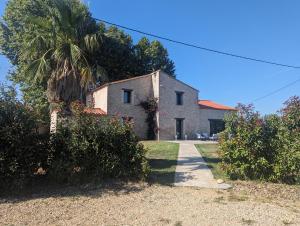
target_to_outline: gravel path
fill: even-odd
[[[206,163],[203,159],[201,155],[193,143],[185,141],[181,141],[180,143],[176,169],[174,186],[191,186],[207,188],[215,188],[226,189],[230,188],[230,185],[222,183],[223,184],[218,184],[213,175],[211,171],[208,167]]]
[[[257,194],[254,196],[248,196],[233,189],[227,190],[219,190],[189,187],[171,187],[154,185],[150,186],[146,184],[125,184],[103,187],[67,188],[52,192],[33,195],[17,199],[0,199],[0,225],[245,225],[249,224],[254,225],[273,225],[300,224],[300,200],[265,199]]]

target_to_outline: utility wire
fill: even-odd
[[[190,47],[200,49],[206,51],[233,57],[243,59],[245,60],[258,62],[268,64],[284,67],[292,68],[296,69],[300,69],[300,66],[291,65],[280,63],[270,61],[266,60],[249,57],[235,54],[218,50],[208,48],[189,43],[175,40],[161,36],[154,34],[135,29],[131,28],[121,25],[117,24],[104,20],[96,18],[94,18],[95,20],[111,25],[122,28],[128,30],[138,33],[156,38],[174,43],[179,44]]]
[[[281,91],[297,83],[298,82],[300,82],[300,78],[297,78],[299,79],[292,81],[294,82],[288,83],[288,84],[277,89],[265,95],[255,99],[256,100],[251,101],[254,102],[256,102],[268,97]]]

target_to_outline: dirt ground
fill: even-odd
[[[300,188],[296,186],[251,183],[245,182],[236,182],[232,190],[223,190],[207,189],[184,187],[173,187],[157,185],[151,185],[140,183],[127,183],[116,182],[103,185],[87,185],[79,187],[68,187],[56,189],[49,189],[18,197],[0,198],[0,225],[178,225],[295,225],[300,225]]]

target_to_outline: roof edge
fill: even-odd
[[[206,109],[219,110],[236,111],[238,110],[232,107],[227,106],[220,104],[217,103],[210,100],[198,100],[198,105],[199,105],[201,109]]]
[[[149,74],[138,76],[133,77],[125,79],[115,81],[111,82],[109,82],[98,87],[97,87],[93,90],[88,93],[92,93],[105,87],[113,84],[117,84],[123,82],[134,80],[147,77],[153,75],[155,73],[156,73],[156,71]]]
[[[193,89],[198,92],[199,92],[199,90],[184,82],[171,75],[170,75],[164,71],[160,69],[160,70],[155,71],[160,73],[161,72],[162,72],[171,78],[179,82],[184,85],[188,86],[188,87]]]

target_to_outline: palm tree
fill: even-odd
[[[100,75],[103,71],[93,60],[92,55],[101,43],[101,37],[98,26],[95,21],[90,15],[86,7],[78,0],[48,0],[41,4],[41,8],[45,16],[32,16],[28,17],[29,28],[36,34],[35,38],[26,40],[26,48],[21,52],[21,57],[29,62],[29,65],[26,72],[36,82],[43,82],[47,84],[47,98],[53,110],[54,103],[63,102],[67,108],[72,101],[77,100],[84,100],[85,92],[89,84],[95,81],[97,74]]]

